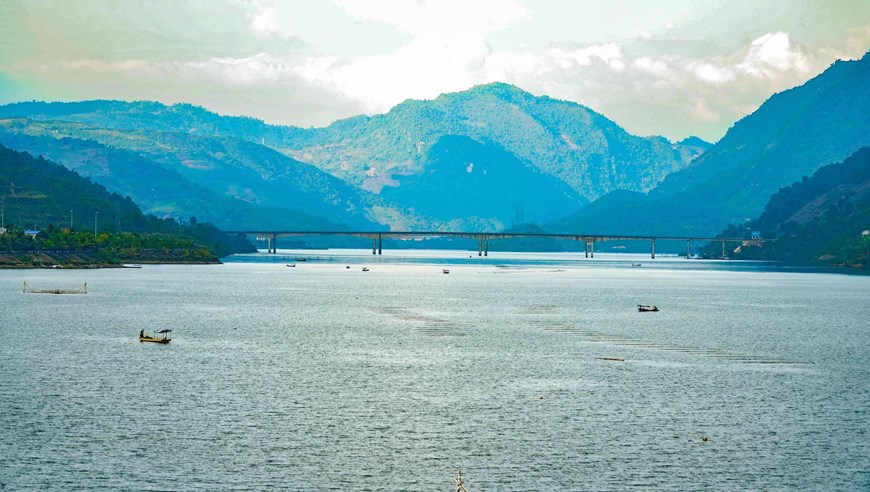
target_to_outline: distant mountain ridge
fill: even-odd
[[[377,192],[384,186],[401,186],[404,177],[423,173],[429,150],[445,135],[465,136],[484,144],[494,144],[511,153],[527,165],[567,183],[585,200],[592,200],[614,189],[650,190],[669,173],[686,166],[710,145],[697,138],[688,144],[672,143],[661,137],[638,137],[628,133],[606,117],[576,103],[535,96],[509,84],[491,83],[460,92],[444,94],[430,101],[407,100],[385,114],[341,120],[323,129],[313,129],[306,139],[285,141],[286,151],[303,161],[313,163],[350,182]]]
[[[669,173],[685,167],[709,145],[697,138],[674,144],[660,137],[635,137],[603,116],[577,104],[532,95],[508,84],[488,84],[428,101],[406,101],[384,115],[357,117],[339,121],[325,128],[306,129],[268,125],[252,118],[221,116],[185,103],[169,106],[151,102],[88,101],[73,103],[19,103],[0,107],[0,140],[38,153],[51,147],[46,140],[25,142],[20,135],[91,140],[119,151],[127,151],[176,173],[196,187],[258,207],[275,207],[330,223],[345,223],[352,227],[429,228],[477,228],[497,230],[526,219],[543,223],[556,219],[613,189],[650,190]],[[444,141],[456,144],[450,160],[454,169],[487,169],[490,179],[474,180],[472,173],[456,174],[445,181]],[[66,164],[83,159],[54,150],[53,159]],[[470,206],[454,209],[455,216],[439,212],[459,199]],[[159,210],[170,199],[167,195],[148,204],[147,209]],[[492,182],[494,174],[499,176],[498,194],[479,187]],[[146,183],[115,182],[119,190],[143,187]],[[25,117],[29,123],[22,125],[9,122]],[[329,181],[324,171],[345,181]],[[476,205],[467,198],[487,196]],[[296,170],[284,178],[281,168]],[[203,195],[199,204],[216,198]],[[110,184],[109,176],[94,176]],[[274,162],[264,169],[260,161]],[[216,215],[207,219],[222,224]],[[459,146],[462,137],[470,140]]]
[[[729,224],[741,223],[760,214],[771,195],[781,188],[812,174],[826,164],[840,161],[862,147],[870,145],[870,54],[860,60],[837,62],[824,72],[801,86],[773,95],[756,111],[736,123],[723,138],[685,169],[671,174],[657,187],[646,194],[620,192],[609,195],[574,214],[550,225],[555,230],[593,230],[605,233],[625,233],[707,235],[716,234]]]

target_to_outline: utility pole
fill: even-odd
[[[4,195],[0,197],[0,228],[5,228],[5,200],[6,196]]]
[[[97,236],[97,223],[98,211],[95,211],[94,214],[94,230],[95,240]]]

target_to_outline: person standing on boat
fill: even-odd
[[[144,329],[140,330],[139,336],[140,338],[144,338],[145,334],[144,336]]]

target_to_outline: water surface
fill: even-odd
[[[12,490],[265,490],[452,490],[456,469],[462,467],[468,490],[621,490],[638,486],[662,490],[866,490],[870,485],[870,392],[868,386],[870,347],[870,278],[822,273],[770,271],[763,265],[597,255],[594,261],[565,255],[492,253],[484,260],[469,252],[384,253],[381,258],[359,251],[297,252],[239,258],[216,266],[146,266],[141,269],[0,271],[0,487]],[[64,288],[89,283],[87,296],[22,294],[22,281],[36,288]],[[173,342],[166,346],[138,343],[137,332],[173,328]],[[657,304],[660,313],[637,313],[636,304]]]

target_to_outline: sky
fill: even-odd
[[[860,59],[870,48],[870,0],[577,0],[0,0],[0,104],[29,100],[70,101],[95,99],[154,100],[169,104],[183,102],[199,105],[221,114],[251,116],[272,123],[316,128],[354,115],[383,113],[406,99],[429,99],[494,81],[509,83],[529,92],[584,104],[637,135],[662,135],[674,141],[693,135],[716,142],[734,122],[756,110],[770,95],[804,83],[840,59]]]

